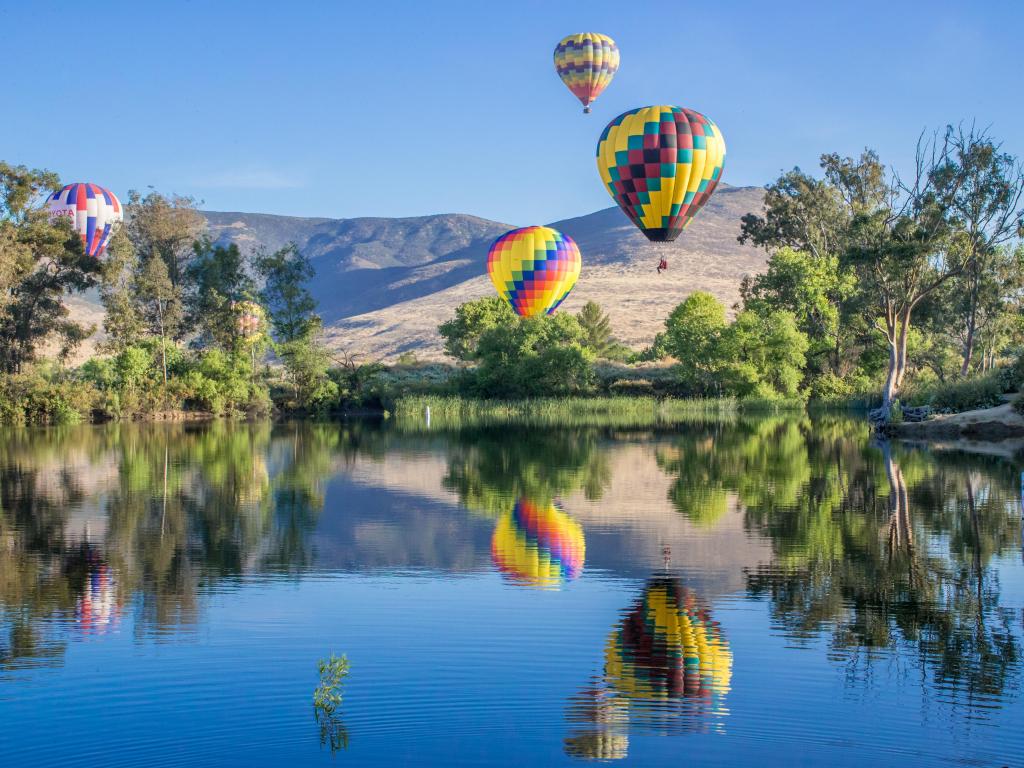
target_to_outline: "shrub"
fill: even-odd
[[[958,379],[945,383],[935,382],[908,388],[903,394],[903,404],[914,406],[930,405],[934,411],[941,413],[952,413],[997,406],[1003,402],[1004,386],[1004,377],[998,369],[983,375],[964,379]]]

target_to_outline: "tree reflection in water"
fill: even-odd
[[[70,627],[96,632],[129,625],[139,637],[159,637],[196,627],[202,591],[244,573],[303,571],[315,562],[312,534],[323,508],[326,481],[356,460],[385,460],[394,453],[442,455],[446,469],[440,485],[455,493],[472,515],[488,517],[510,534],[491,545],[514,574],[519,552],[537,556],[537,576],[569,579],[583,567],[583,531],[571,516],[551,505],[556,498],[580,491],[598,500],[609,485],[617,433],[590,427],[559,430],[482,429],[412,435],[362,422],[323,425],[209,424],[4,431],[0,436],[0,671],[61,662]],[[927,671],[943,697],[977,710],[994,697],[1004,697],[1021,672],[1019,613],[1003,605],[996,561],[1021,547],[1020,476],[1011,461],[870,444],[866,428],[857,421],[828,416],[694,423],[670,435],[645,435],[670,482],[667,502],[697,526],[714,527],[728,514],[741,515],[746,530],[770,543],[772,563],[745,574],[748,595],[769,601],[775,624],[798,643],[824,636],[847,663],[851,682],[864,682],[881,655]],[[630,699],[627,684],[631,662],[629,632],[637,621],[617,628],[606,676],[580,696],[606,733],[593,743],[592,752],[620,751],[615,701],[624,704],[633,723],[653,691],[666,691],[667,701],[687,700],[687,678],[651,677],[643,694]],[[684,589],[666,584],[651,586],[634,609],[642,618],[662,591],[693,622]],[[513,525],[517,502],[549,513],[546,526]]]
[[[61,663],[69,625],[94,634],[114,629],[129,595],[133,601],[134,631],[139,635],[159,636],[193,629],[198,619],[198,594],[218,580],[247,572],[297,567],[312,561],[308,536],[323,505],[322,487],[343,432],[306,425],[279,429],[271,452],[271,425],[208,424],[9,431],[0,438],[0,632],[0,669]],[[100,522],[101,531],[89,531],[89,521]],[[277,466],[271,479],[268,459]]]

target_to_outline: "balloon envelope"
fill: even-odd
[[[600,136],[597,149],[597,165],[602,179],[610,195],[634,223],[652,242],[674,241],[709,199],[721,179],[726,151],[721,132],[713,122],[698,112],[676,106],[650,106],[629,111],[611,121]]]
[[[691,591],[682,586],[677,578],[657,577],[648,582],[640,599],[611,634],[606,647],[605,678],[617,693],[633,700],[662,701],[672,699],[690,701],[709,714],[721,714],[724,710],[723,700],[730,687],[732,655],[718,625]]]
[[[236,314],[236,330],[243,340],[252,341],[258,337],[263,327],[264,317],[263,308],[255,302],[248,301],[234,303],[233,308]]]
[[[582,527],[574,519],[551,503],[537,504],[521,498],[511,511],[500,518],[492,539],[492,558],[499,569],[515,581],[533,586],[557,587],[564,581],[578,577],[582,571],[585,559],[585,542]]]
[[[98,258],[104,253],[115,226],[123,220],[123,208],[118,198],[110,191],[97,185],[89,183],[73,183],[65,186],[47,199],[46,204],[51,222],[65,217],[70,220],[74,229],[80,234],[86,254]]]
[[[509,231],[498,238],[489,249],[487,265],[489,275],[498,293],[507,300],[519,316],[530,317],[553,313],[569,294],[580,273],[582,260],[578,246],[570,237],[548,227],[532,226]]]
[[[620,55],[616,43],[609,37],[603,34],[587,32],[567,36],[560,41],[554,51],[554,63],[559,76],[567,87],[584,105],[584,112],[590,112],[589,106],[603,91],[611,81],[619,67]]]

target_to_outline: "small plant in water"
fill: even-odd
[[[318,665],[320,681],[314,692],[314,706],[317,711],[329,716],[333,715],[342,700],[341,690],[345,677],[349,674],[350,664],[345,655],[337,656],[332,653],[330,657],[319,660]]]

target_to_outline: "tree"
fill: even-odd
[[[226,246],[213,244],[206,236],[194,244],[194,255],[186,269],[188,284],[187,300],[189,324],[196,333],[196,342],[200,345],[215,345],[225,350],[232,349],[237,338],[235,304],[255,294],[255,285],[246,268],[245,259],[237,245],[233,243]]]
[[[727,326],[724,307],[711,293],[695,291],[673,310],[666,322],[664,349],[673,357],[680,361],[683,384],[699,392],[709,391],[715,384],[715,378],[722,364],[720,341]]]
[[[260,252],[255,259],[255,268],[265,284],[259,296],[269,312],[278,342],[288,343],[306,336],[320,320],[315,314],[317,303],[305,285],[316,273],[308,258],[302,254],[294,243],[290,243],[271,254]]]
[[[584,333],[584,345],[599,358],[606,357],[611,350],[617,345],[612,335],[610,318],[595,301],[588,301],[576,316]]]
[[[128,232],[140,260],[144,264],[152,257],[158,257],[164,260],[168,277],[174,287],[180,291],[186,278],[186,268],[194,253],[194,244],[206,227],[206,220],[197,208],[197,201],[190,197],[176,195],[166,196],[153,190],[144,196],[133,189],[129,194],[128,209]]]
[[[464,361],[472,361],[478,359],[478,346],[484,333],[495,327],[505,327],[515,322],[517,316],[507,301],[499,297],[488,297],[458,305],[455,311],[455,317],[439,326],[439,333],[445,341],[445,352],[452,357]]]
[[[105,349],[117,353],[137,342],[145,331],[145,321],[142,315],[138,293],[138,258],[124,228],[119,228],[112,236],[106,251],[101,273],[100,298],[105,310],[104,329],[106,334]]]
[[[753,278],[745,278],[741,286],[744,307],[758,312],[763,315],[773,311],[787,311],[793,314],[800,329],[810,341],[809,357],[822,359],[819,368],[842,374],[849,363],[844,358],[843,351],[850,332],[850,324],[843,322],[844,309],[856,290],[856,280],[851,269],[842,269],[837,253],[822,251],[817,257],[806,251],[799,251],[784,245],[770,254],[767,271]]]
[[[24,365],[35,359],[38,347],[44,341],[55,336],[61,340],[61,355],[65,355],[92,331],[67,319],[68,311],[64,304],[66,293],[84,290],[95,284],[99,269],[97,260],[85,254],[79,237],[66,221],[52,226],[45,211],[35,205],[43,193],[59,187],[59,178],[51,172],[0,163],[0,371],[20,373]]]
[[[319,342],[320,323],[318,318],[308,324],[305,332],[302,336],[282,342],[277,349],[293,387],[294,407],[311,411],[323,411],[334,405],[338,400],[339,390],[338,384],[328,376],[332,361],[327,352]]]
[[[167,338],[177,338],[183,316],[180,295],[172,283],[167,272],[166,264],[162,258],[149,258],[144,264],[138,278],[137,287],[142,316],[150,333],[159,336],[161,344],[161,360],[164,385],[166,389],[168,377],[166,346]]]
[[[514,318],[509,325],[496,325],[481,333],[475,355],[479,362],[475,378],[476,387],[483,396],[513,398],[559,396],[587,392],[593,385],[592,353],[583,347],[584,333],[576,317],[568,313],[530,318]]]
[[[856,279],[857,289],[849,299],[880,334],[888,351],[888,368],[883,393],[883,413],[887,413],[894,397],[902,385],[907,369],[907,348],[915,309],[963,270],[967,258],[962,237],[958,237],[948,216],[950,196],[962,186],[965,176],[963,167],[949,162],[956,155],[949,135],[918,141],[913,174],[906,182],[886,170],[875,153],[867,149],[857,158],[845,158],[832,153],[821,157],[824,179],[812,179],[796,169],[767,189],[764,216],[744,216],[740,239],[772,249],[788,246],[809,252],[818,260],[837,259],[840,273],[850,270]]]
[[[919,141],[915,157],[914,173],[907,184],[897,177],[886,183],[886,171],[873,152],[866,152],[857,160],[828,154],[822,159],[827,179],[841,191],[845,199],[853,200],[856,214],[851,226],[852,240],[845,259],[856,271],[861,285],[873,306],[872,319],[885,340],[889,354],[888,372],[882,394],[881,414],[886,418],[894,398],[902,386],[907,368],[907,346],[915,308],[963,270],[967,256],[961,242],[949,228],[942,197],[937,192],[935,171],[947,162],[949,145],[933,139]]]
[[[127,231],[139,263],[139,297],[151,331],[164,339],[178,340],[185,334],[184,313],[186,270],[187,264],[194,255],[196,242],[206,226],[205,219],[198,210],[195,199],[178,195],[166,196],[154,191],[144,196],[133,190],[129,195],[127,210]],[[153,264],[154,259],[163,262],[163,268]]]
[[[771,311],[764,314],[750,310],[744,310],[738,314],[733,323],[727,327],[721,337],[718,357],[721,361],[721,379],[727,391],[740,397],[755,396],[771,398],[780,396],[791,398],[798,396],[808,347],[807,337],[798,327],[794,314],[784,311]]]
[[[984,131],[948,126],[945,137],[947,149],[943,161],[930,170],[932,182],[951,226],[963,232],[963,246],[966,256],[963,272],[957,277],[957,291],[960,295],[957,308],[961,323],[962,353],[961,376],[969,372],[979,334],[984,334],[987,326],[1000,315],[1008,291],[999,288],[1010,281],[1009,289],[1020,289],[1019,266],[1006,257],[1013,252],[1002,248],[1010,240],[1020,236],[1024,221],[1024,166],[1013,156],[1004,152]]]

